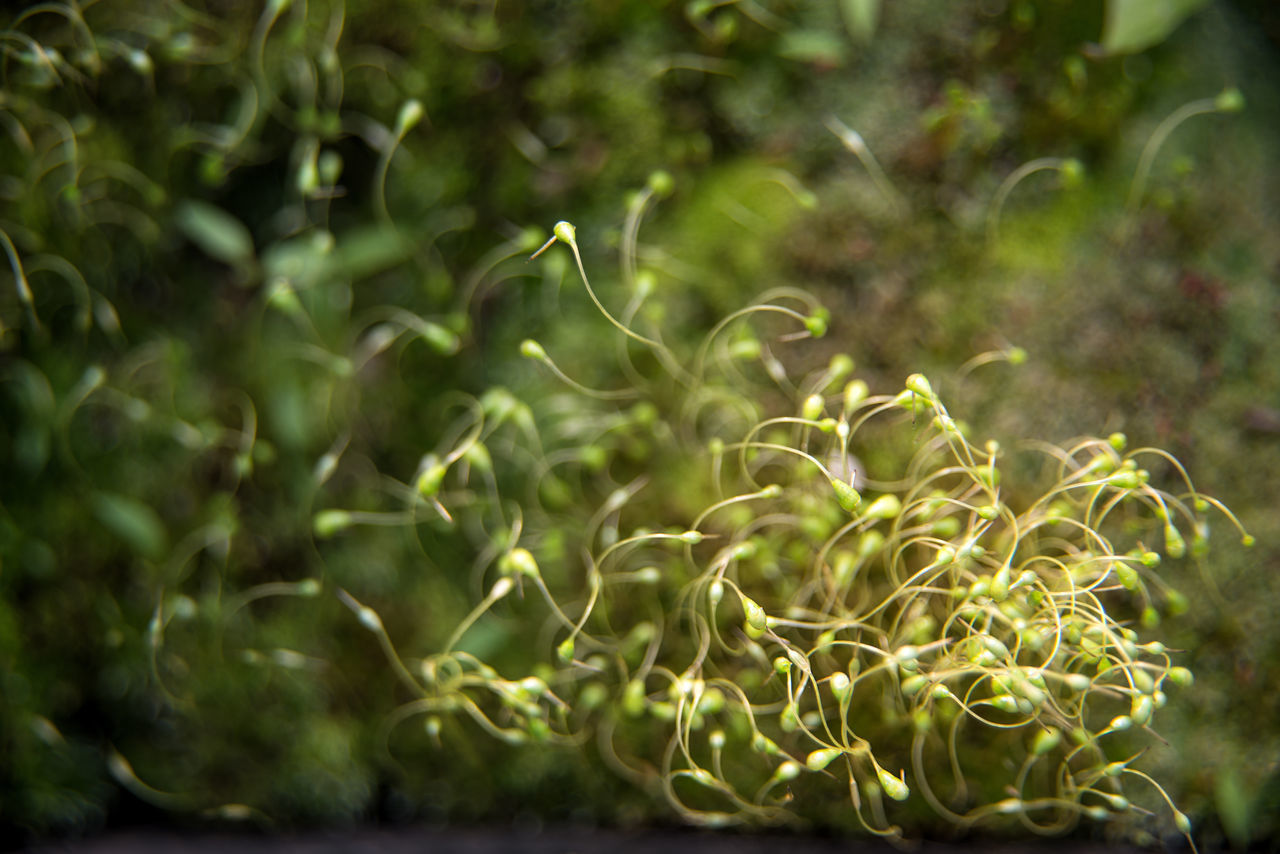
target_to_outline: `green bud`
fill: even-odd
[[[447,470],[446,466],[440,463],[433,456],[428,458],[427,464],[417,479],[416,488],[418,493],[425,497],[433,497],[437,495]]]
[[[697,705],[697,712],[704,714],[715,714],[723,710],[725,703],[724,693],[714,686],[705,688]]]
[[[484,444],[478,441],[469,445],[463,454],[462,458],[468,462],[474,468],[482,472],[492,472],[493,468],[492,458]]]
[[[1107,479],[1109,483],[1119,489],[1128,490],[1136,489],[1140,484],[1138,476],[1136,472],[1129,470],[1122,470],[1112,475]]]
[[[416,99],[410,99],[402,105],[397,118],[397,133],[402,135],[419,123],[425,113],[422,103]]]
[[[928,677],[922,674],[916,674],[900,682],[901,693],[906,697],[911,697],[920,691],[928,682]]]
[[[898,801],[904,801],[909,797],[910,791],[905,782],[905,771],[901,777],[895,777],[877,765],[876,770],[879,782],[885,793],[891,798]]]
[[[1179,531],[1173,524],[1166,524],[1164,528],[1164,533],[1166,553],[1171,557],[1175,558],[1180,558],[1184,556],[1186,552],[1186,543]]]
[[[870,518],[886,520],[896,518],[901,512],[901,503],[897,496],[890,494],[886,494],[875,499],[863,513]]]
[[[1138,691],[1145,694],[1149,694],[1153,692],[1155,687],[1154,679],[1146,669],[1134,667],[1131,671],[1131,677],[1134,688]]]
[[[810,770],[816,772],[824,770],[827,766],[844,752],[841,748],[825,748],[812,751],[806,758],[805,763],[806,767]]]
[[[353,524],[352,516],[348,511],[340,509],[329,509],[318,512],[313,519],[313,530],[316,536],[322,539],[331,537]]]
[[[1032,745],[1032,754],[1036,756],[1041,756],[1055,749],[1061,741],[1062,737],[1061,731],[1052,727],[1050,727],[1037,733]]]
[[[729,356],[738,361],[753,361],[761,356],[763,349],[760,341],[755,338],[742,338],[732,342],[729,347]]]
[[[865,381],[859,379],[851,381],[845,385],[843,393],[843,410],[845,414],[849,413],[868,397],[869,393],[869,387]]]
[[[571,636],[560,643],[557,648],[557,657],[562,663],[567,664],[573,660],[575,649],[575,639]]]
[[[1009,694],[1000,694],[992,697],[989,702],[994,707],[1002,711],[1012,714],[1018,712],[1018,703],[1016,698]]]
[[[814,394],[807,397],[803,404],[801,412],[801,417],[806,420],[811,421],[816,421],[821,415],[825,407],[825,401],[822,395]]]
[[[1074,691],[1081,692],[1088,690],[1091,684],[1091,680],[1087,675],[1079,673],[1068,673],[1063,678],[1063,682]]]
[[[857,556],[863,559],[869,558],[881,550],[885,541],[884,535],[880,532],[876,530],[869,530],[862,535],[858,542],[857,549]]]
[[[648,710],[653,717],[659,720],[668,722],[673,721],[676,717],[677,711],[676,706],[670,703],[662,701],[656,701],[648,703]]]
[[[1169,669],[1167,676],[1168,680],[1181,687],[1186,687],[1191,685],[1194,681],[1194,677],[1192,673],[1188,668],[1180,666],[1176,666]]]
[[[830,677],[829,682],[830,689],[833,695],[838,701],[842,702],[849,696],[851,689],[851,683],[849,678],[844,672],[837,672]]]
[[[489,599],[496,601],[506,596],[514,588],[514,582],[510,577],[504,576],[498,578],[490,589]]]
[[[993,576],[990,588],[990,596],[996,602],[1002,602],[1007,598],[1009,590],[1011,571],[1009,567],[1005,565]]]
[[[861,496],[853,486],[839,478],[831,478],[830,483],[836,495],[837,501],[842,509],[851,514],[855,513],[861,501]]]
[[[1139,579],[1138,572],[1131,566],[1126,563],[1116,561],[1113,565],[1117,579],[1126,590],[1134,590],[1138,587]]]
[[[1144,726],[1149,723],[1153,713],[1154,705],[1151,696],[1145,694],[1136,696],[1132,699],[1130,717],[1132,723],[1138,726]]]
[[[1068,158],[1063,161],[1059,167],[1061,186],[1067,189],[1073,189],[1077,187],[1082,183],[1084,176],[1084,166],[1077,158]]]
[[[763,608],[752,599],[743,595],[741,601],[745,616],[745,621],[748,626],[758,631],[763,632],[767,626],[766,614]]]
[[[1191,824],[1190,820],[1185,814],[1180,811],[1175,809],[1173,813],[1175,825],[1179,831],[1185,835],[1189,835],[1191,831]]]
[[[801,771],[801,766],[794,761],[788,760],[779,765],[773,776],[773,780],[777,782],[783,782],[793,780],[798,777]]]
[[[679,535],[679,539],[683,542],[690,545],[695,545],[701,542],[703,538],[703,534],[701,532],[694,530],[688,530]]]
[[[855,365],[854,360],[846,354],[840,353],[832,356],[828,363],[827,372],[827,384],[833,384],[838,382],[853,372]]]
[[[960,520],[954,516],[946,516],[933,523],[931,530],[933,535],[942,539],[948,539],[958,534],[961,528]]]
[[[647,185],[651,192],[656,196],[660,198],[665,198],[671,195],[674,190],[674,180],[670,173],[664,170],[656,170],[648,175]]]
[[[928,708],[921,707],[914,710],[912,714],[912,721],[913,729],[918,733],[925,733],[931,731],[933,727],[933,716],[931,712]]]
[[[576,229],[572,224],[566,221],[558,221],[553,228],[553,234],[555,238],[567,244],[572,245],[576,243]]]
[[[331,187],[335,185],[341,176],[344,164],[341,156],[338,152],[331,150],[320,151],[317,161],[317,169],[319,178],[324,185]]]
[[[383,625],[380,617],[377,612],[367,606],[361,606],[357,611],[357,619],[367,630],[377,633],[383,632]]]
[[[525,339],[520,346],[520,352],[523,357],[533,360],[543,362],[547,362],[549,358],[543,347],[536,341],[532,339]]]
[[[1009,651],[1007,647],[1003,642],[991,635],[982,635],[980,638],[982,645],[993,655],[1000,659],[1005,659],[1009,657]]]
[[[322,586],[320,581],[314,578],[308,578],[297,583],[296,590],[297,595],[308,598],[316,596],[321,592]]]
[[[636,570],[633,577],[637,583],[649,585],[657,584],[662,578],[662,574],[661,570],[654,566],[646,566]]]
[[[726,742],[726,738],[725,733],[718,729],[711,732],[708,737],[708,742],[712,749],[717,751],[723,749]]]
[[[507,553],[499,563],[499,570],[505,575],[516,574],[534,578],[539,577],[539,569],[535,559],[528,550],[518,547]]]
[[[630,680],[624,690],[622,706],[624,713],[631,717],[638,717],[644,713],[646,699],[643,681],[636,679]]]
[[[825,317],[816,314],[804,318],[804,325],[812,337],[817,338],[822,338],[826,334],[828,327],[828,321]]]
[[[992,805],[998,813],[1008,815],[1022,812],[1025,808],[1023,803],[1020,799],[1011,797],[1002,800]]]
[[[923,374],[917,373],[913,373],[906,378],[905,386],[909,391],[931,400],[934,396],[934,392],[928,380]]]
[[[1221,112],[1228,113],[1233,113],[1242,111],[1245,106],[1245,100],[1239,88],[1231,87],[1224,90],[1215,97],[1214,103],[1215,109]]]

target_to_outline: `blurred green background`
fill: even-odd
[[[402,649],[431,650],[476,600],[467,580],[475,550],[438,526],[361,527],[349,537],[317,538],[312,515],[328,507],[382,512],[451,422],[461,397],[503,383],[538,409],[539,376],[516,350],[532,334],[590,385],[614,380],[594,354],[610,341],[559,252],[525,263],[558,219],[572,220],[597,287],[614,287],[627,199],[659,168],[676,181],[641,233],[640,256],[669,300],[672,336],[693,335],[770,286],[805,287],[832,311],[829,335],[787,357],[818,364],[847,351],[874,388],[894,388],[911,371],[926,371],[981,435],[1056,441],[1113,431],[1174,452],[1204,490],[1230,504],[1259,542],[1246,552],[1224,534],[1210,564],[1168,570],[1192,607],[1160,628],[1198,680],[1167,708],[1145,767],[1169,788],[1205,843],[1242,846],[1280,834],[1280,707],[1277,477],[1280,473],[1280,17],[1268,2],[1097,0],[631,2],[333,0],[256,3],[105,1],[37,4],[0,22],[0,590],[0,823],[34,834],[81,832],[129,821],[246,821],[277,826],[520,816],[593,822],[668,821],[662,806],[613,776],[594,753],[523,749],[458,738],[441,749],[422,734],[387,741],[382,729],[397,690],[380,648],[333,593],[339,586],[377,610]],[[1170,132],[1135,191],[1141,153],[1167,115],[1233,87],[1243,92],[1243,112],[1198,114]],[[1030,173],[992,214],[1002,183],[1024,163],[1072,157],[1082,169]],[[977,352],[1022,345],[1027,364],[955,374]],[[846,147],[838,128],[855,130],[878,166]],[[487,643],[523,645],[510,620]]]

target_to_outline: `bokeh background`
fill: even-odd
[[[465,571],[475,557],[458,539],[367,525],[341,537],[316,536],[315,512],[336,507],[379,513],[391,505],[384,474],[406,480],[449,423],[460,396],[504,384],[537,405],[540,376],[517,351],[532,333],[586,381],[610,384],[600,324],[559,251],[525,262],[558,219],[572,220],[599,288],[617,287],[617,250],[628,200],[657,169],[671,173],[675,190],[646,220],[639,255],[669,299],[673,334],[694,334],[771,286],[805,287],[832,311],[829,335],[786,356],[812,366],[846,351],[873,388],[896,388],[908,373],[925,370],[980,435],[1055,441],[1115,431],[1174,452],[1204,490],[1230,504],[1259,542],[1244,550],[1224,525],[1210,561],[1167,570],[1190,606],[1160,629],[1198,680],[1168,706],[1143,766],[1168,787],[1207,847],[1242,846],[1280,834],[1280,588],[1280,342],[1280,16],[1269,2],[1101,0],[556,2],[552,0],[191,3],[102,0],[0,12],[0,582],[0,824],[33,835],[80,833],[137,821],[284,827],[493,818],[630,824],[671,820],[663,806],[609,773],[596,754],[408,737],[389,755],[381,731],[397,691],[382,651],[333,592],[340,587],[374,608],[403,649],[431,649],[475,600]],[[1238,87],[1245,110],[1201,113],[1170,132],[1135,191],[1142,150],[1170,113]],[[956,374],[973,355],[1017,344],[1028,362]],[[1019,181],[993,217],[993,201],[1012,172],[1039,158],[1072,158]],[[483,640],[494,650],[528,641],[503,622]],[[870,154],[859,157],[834,130],[854,129]]]

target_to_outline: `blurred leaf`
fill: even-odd
[[[333,266],[345,276],[354,279],[360,279],[400,263],[409,257],[412,247],[409,241],[392,228],[378,225],[357,228],[343,234],[338,241],[333,254]]]
[[[856,45],[867,45],[872,41],[877,28],[881,7],[881,0],[841,0],[840,6],[846,29]]]
[[[1108,0],[1101,43],[1106,53],[1113,55],[1138,52],[1161,42],[1185,19],[1205,4],[1207,0]]]
[[[136,553],[153,560],[162,557],[167,547],[167,532],[160,518],[149,505],[127,496],[97,491],[90,499],[94,516],[113,533],[128,544]]]
[[[1235,848],[1246,848],[1251,835],[1251,824],[1249,799],[1237,770],[1233,767],[1229,766],[1222,769],[1217,776],[1215,786],[1215,803],[1225,833]]]
[[[175,211],[175,221],[182,232],[208,255],[220,261],[235,266],[242,266],[251,262],[255,254],[250,233],[242,223],[226,211],[205,202],[187,199],[179,203]]]
[[[287,280],[296,290],[303,290],[325,280],[329,272],[331,246],[326,246],[309,235],[302,235],[270,245],[263,252],[262,264],[264,278],[268,281],[279,279]]]
[[[843,65],[846,60],[847,49],[844,41],[831,31],[823,30],[798,30],[790,30],[781,37],[777,55],[790,60],[836,66]]]

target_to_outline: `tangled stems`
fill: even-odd
[[[1143,814],[1122,783],[1154,781],[1115,753],[1152,728],[1160,710],[1190,677],[1157,639],[1140,637],[1185,605],[1156,570],[1164,560],[1204,559],[1211,513],[1232,514],[1196,489],[1186,469],[1162,450],[1128,447],[1120,434],[1013,451],[971,438],[924,375],[913,374],[896,393],[872,394],[847,355],[796,381],[779,364],[767,377],[790,398],[779,413],[745,373],[719,369],[721,340],[735,323],[746,329],[778,314],[814,335],[821,312],[797,292],[778,290],[713,326],[685,369],[607,393],[575,383],[530,338],[521,349],[553,372],[570,396],[526,404],[500,390],[470,406],[419,470],[417,493],[444,501],[477,551],[477,579],[496,566],[497,579],[416,669],[384,640],[384,651],[414,698],[392,716],[460,717],[505,742],[596,743],[607,766],[661,793],[680,817],[694,823],[779,822],[806,815],[823,790],[848,799],[850,820],[871,833],[897,837],[896,802],[919,799],[957,825],[1015,820],[1034,833],[1062,833],[1081,819],[1110,821]],[[540,592],[527,675],[507,678],[466,649],[468,635],[504,599],[529,584]],[[572,226],[560,222],[553,239],[569,244],[593,303],[622,340],[642,343],[666,366],[676,353],[606,312],[587,281]],[[1043,461],[1044,483],[1004,484],[1011,456],[1028,453]],[[489,479],[473,483],[461,466],[483,446]],[[906,462],[886,463],[885,435],[915,448]],[[1155,459],[1176,475],[1174,490],[1142,465]],[[1011,349],[973,360],[1019,362],[1025,354]],[[632,251],[643,199],[635,205],[624,252]],[[1186,817],[1167,801],[1176,826],[1189,833]]]

